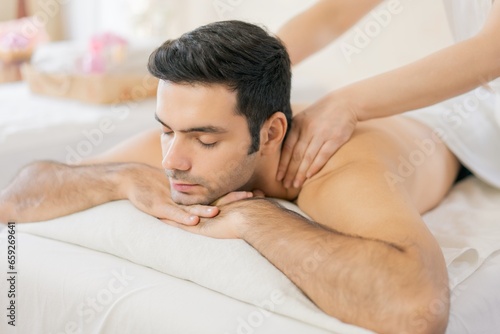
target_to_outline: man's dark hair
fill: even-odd
[[[286,115],[288,127],[286,132],[290,129],[292,116],[290,102],[291,78],[291,68],[289,56],[284,46],[279,39],[270,35],[263,29],[255,25],[233,20],[217,22],[202,26],[175,39],[167,41],[152,53],[149,59],[148,69],[151,74],[160,79],[180,84],[222,84],[237,92],[237,102],[236,113],[246,117],[252,139],[252,143],[249,149],[249,154],[256,152],[260,145],[260,131],[265,121],[277,111],[281,111]]]

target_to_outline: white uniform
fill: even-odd
[[[435,134],[435,141],[439,138],[445,142],[450,149],[467,168],[479,178],[500,189],[500,80],[498,79],[485,86],[478,88],[468,93],[429,107],[409,112],[403,115],[417,120],[430,126]],[[484,25],[492,6],[492,0],[443,0],[448,17],[450,29],[456,42],[462,41],[475,35]]]

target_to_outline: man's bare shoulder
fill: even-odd
[[[443,142],[436,140],[433,131],[428,126],[417,121],[400,115],[366,121],[359,124],[353,134],[350,140],[336,152],[319,172],[304,183],[304,189],[314,186],[335,174],[350,168],[353,164],[376,165],[383,165],[390,169],[397,166],[401,159],[408,156],[421,148],[422,142],[433,140],[434,150],[437,154],[431,157],[427,157],[426,163],[431,163],[434,159],[438,160],[447,150],[446,146]],[[407,181],[414,180],[413,174],[406,178]],[[411,182],[405,182],[408,186]],[[425,168],[418,168],[419,171]]]
[[[457,160],[449,151],[443,143],[435,143],[431,154],[427,156],[421,164],[413,166],[411,172],[400,176],[401,164],[421,149],[421,144],[431,133],[428,127],[407,118],[394,116],[388,118],[370,121],[358,127],[349,141],[337,151],[321,171],[313,177],[305,182],[297,201],[300,208],[321,222],[330,222],[334,228],[342,225],[343,230],[352,232],[349,227],[353,225],[352,220],[368,226],[374,217],[386,216],[392,219],[397,216],[402,217],[410,213],[422,213],[437,205],[452,185],[458,168]]]
[[[162,154],[160,139],[161,131],[156,128],[154,129],[146,130],[128,139],[107,151],[99,155],[87,159],[82,162],[83,165],[106,163],[131,162],[143,163],[157,168],[161,168]]]

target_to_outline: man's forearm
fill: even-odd
[[[381,241],[346,235],[309,222],[294,213],[288,212],[264,200],[257,200],[251,204],[249,209],[240,208],[244,213],[245,227],[242,234],[243,239],[255,248],[295,283],[317,305],[325,312],[345,322],[361,326],[382,333],[416,332],[413,327],[421,312],[437,296],[434,282],[428,280],[425,269],[412,250]],[[433,332],[437,333],[443,330],[443,318],[435,319],[424,319],[430,323],[422,333]],[[442,303],[447,304],[445,295]]]
[[[124,164],[109,164],[86,166],[70,166],[54,162],[37,162],[23,168],[11,183],[0,194],[0,220],[7,220],[19,222],[46,220],[76,212],[107,202],[125,198],[122,183],[121,174],[124,170]]]

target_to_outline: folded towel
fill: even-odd
[[[471,275],[491,255],[500,249],[500,190],[485,183],[474,177],[469,177],[455,186],[450,193],[438,207],[422,216],[425,222],[440,244],[447,264],[451,289],[455,288],[458,284]]]

